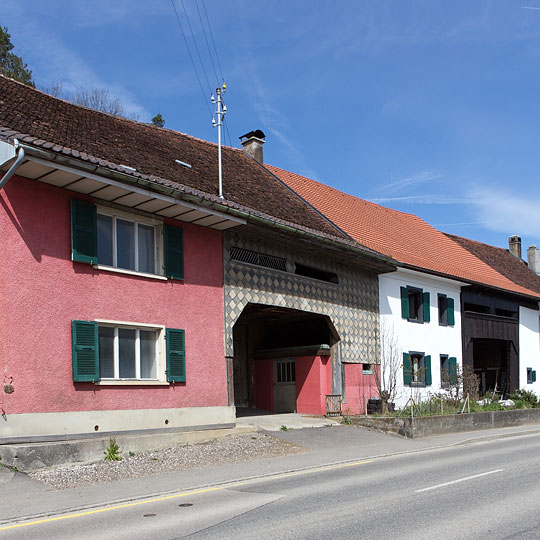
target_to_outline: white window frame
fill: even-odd
[[[425,354],[420,352],[409,352],[409,356],[411,365],[411,387],[426,387],[425,360]],[[418,358],[417,364],[418,368],[419,369],[415,370],[415,363],[414,358]]]
[[[113,222],[112,238],[113,266],[98,263],[92,266],[98,269],[126,274],[137,275],[166,280],[164,273],[163,244],[163,222],[160,220],[98,205],[96,209],[98,215],[104,215],[112,218]],[[154,273],[142,272],[135,269],[131,269],[121,268],[117,266],[117,246],[116,223],[117,219],[131,222],[135,224],[135,240],[134,244],[135,256],[135,266],[138,267],[138,224],[153,227],[154,231],[154,245],[155,249],[154,258]]]
[[[108,378],[101,378],[97,385],[105,385],[132,384],[130,385],[168,384],[166,374],[166,345],[165,341],[166,329],[165,325],[158,325],[120,321],[116,321],[100,319],[95,320],[99,327],[109,327],[115,329],[114,336],[113,354],[114,370],[115,375],[119,375],[119,351],[118,328],[136,330],[135,362],[136,372],[136,378],[122,378],[118,377]],[[140,378],[140,330],[153,331],[157,332],[155,347],[156,373],[156,378],[152,379]]]

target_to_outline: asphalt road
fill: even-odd
[[[204,539],[327,539],[331,538],[350,539],[369,538],[388,539],[540,539],[540,433],[524,436],[486,441],[368,460],[325,466],[206,488],[190,493],[179,492],[168,496],[49,517],[33,521],[0,526],[0,539],[150,539],[154,540],[183,538]]]

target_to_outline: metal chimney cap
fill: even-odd
[[[259,129],[256,130],[252,131],[251,131],[239,137],[240,140],[244,138],[250,138],[254,137],[260,139],[265,139],[265,135],[263,131]]]

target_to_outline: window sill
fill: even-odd
[[[123,274],[130,275],[147,278],[167,281],[167,277],[159,275],[141,272],[125,269],[108,266],[104,265],[95,264],[91,265],[96,269],[110,272]]]
[[[92,383],[99,386],[168,386],[171,384],[167,381],[147,380],[103,380]]]

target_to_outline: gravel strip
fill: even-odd
[[[207,442],[151,451],[139,452],[132,456],[122,454],[122,461],[102,461],[85,464],[77,464],[28,473],[30,477],[56,489],[64,489],[85,485],[109,482],[170,472],[201,468],[217,465],[277,457],[293,453],[305,452],[305,448],[285,440],[261,433],[250,433],[225,437]]]

